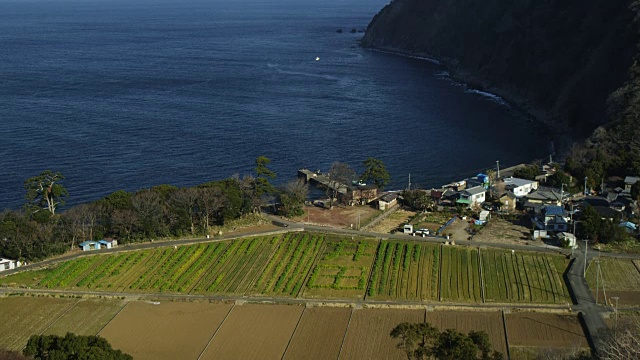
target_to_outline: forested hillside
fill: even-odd
[[[550,125],[551,130],[575,141],[589,137],[598,126],[606,125],[595,133],[592,140],[576,148],[569,154],[571,169],[579,176],[588,173],[607,175],[631,172],[640,173],[638,102],[640,87],[637,60],[640,29],[638,25],[639,1],[569,0],[489,0],[485,1],[463,0],[393,0],[372,20],[361,43],[366,47],[404,51],[438,58],[448,67],[453,76],[498,94],[521,106]],[[597,160],[596,167],[590,164],[593,159]]]

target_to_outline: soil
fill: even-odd
[[[607,290],[605,287],[607,297],[605,303],[613,309],[616,305],[616,301],[612,298],[618,297],[618,307],[636,307],[640,306],[640,291],[617,291]],[[598,296],[599,303],[604,305],[605,301],[602,289],[600,289]],[[596,295],[595,291],[591,291],[595,300]]]
[[[554,314],[532,313],[513,313],[506,316],[509,345],[511,346],[568,348],[588,348],[589,346],[583,330],[577,316],[570,316]]]
[[[42,297],[10,297],[6,298],[0,298],[0,319],[2,319],[2,325],[0,328],[0,349],[5,349],[19,351],[25,346],[31,335],[40,334],[56,319],[70,309],[77,301],[76,299],[65,299]]]
[[[300,306],[278,305],[266,305],[244,304],[246,305],[235,306],[221,328],[216,334],[207,349],[203,354],[202,359],[281,359],[293,334],[304,309]],[[187,358],[183,356],[176,358]]]
[[[389,360],[394,359],[403,360],[407,358],[406,354],[395,346],[401,341],[392,338],[389,334],[397,325],[404,322],[419,323],[424,321],[425,317],[425,310],[419,310],[373,309],[363,309],[361,310],[354,310],[346,336],[344,346],[339,359],[361,359],[365,360],[374,359],[385,359]]]
[[[360,214],[360,226],[363,226],[381,213],[372,207],[368,206],[348,206],[336,205],[331,209],[327,209],[316,206],[306,206],[304,210],[306,215],[300,217],[294,218],[293,221],[304,223],[308,222],[314,225],[326,226],[340,228],[357,229],[358,221],[358,214]]]
[[[506,340],[501,312],[473,312],[451,311],[435,311],[426,313],[427,322],[443,331],[447,329],[454,329],[462,333],[466,334],[471,331],[485,331],[488,335],[492,345],[492,349],[500,352],[506,356],[507,352],[507,347]]]
[[[473,236],[473,240],[492,243],[512,244],[525,245],[523,244],[545,246],[544,242],[537,240],[533,240],[531,236],[531,229],[520,223],[513,223],[509,221],[497,218],[492,218],[483,229]]]
[[[338,358],[343,339],[347,328],[351,312],[351,308],[324,307],[306,308],[284,357],[286,359],[334,360]]]
[[[386,218],[380,221],[377,225],[368,230],[377,233],[392,233],[392,231],[399,229],[403,225],[412,217],[415,216],[416,212],[404,210],[405,209],[398,209]]]
[[[136,359],[197,359],[232,307],[230,304],[165,302],[159,303],[135,301],[128,304],[99,334],[110,342],[113,347],[131,355]]]
[[[88,299],[77,302],[72,308],[59,318],[48,328],[44,332],[45,335],[55,335],[64,336],[67,332],[71,332],[77,335],[96,335],[105,325],[111,321],[114,317],[127,303],[123,300],[96,300]]]

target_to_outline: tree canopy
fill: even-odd
[[[67,333],[64,337],[53,335],[32,335],[23,351],[23,355],[32,357],[37,360],[132,360],[133,357],[118,350],[113,349],[106,339],[96,336],[78,336],[72,333]]]
[[[50,215],[54,215],[57,208],[65,204],[65,198],[68,194],[67,189],[60,183],[65,177],[59,172],[54,172],[47,170],[38,175],[25,180],[24,185],[27,192],[25,197],[28,201],[27,206],[31,213],[35,213],[42,209],[49,211]]]
[[[397,347],[404,350],[408,359],[425,360],[425,359],[452,360],[499,360],[503,359],[503,355],[497,351],[493,351],[487,333],[480,331],[472,331],[465,335],[453,329],[448,329],[441,332],[433,326],[427,323],[401,323],[391,331],[390,336],[401,341],[397,345]]]
[[[365,170],[361,177],[361,180],[366,181],[371,181],[375,183],[378,188],[382,190],[390,181],[390,176],[387,170],[385,164],[381,160],[371,157],[370,157],[363,162]]]

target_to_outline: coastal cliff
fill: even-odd
[[[574,0],[394,0],[377,14],[369,25],[361,43],[364,47],[396,51],[433,57],[443,62],[454,77],[495,93],[519,105],[539,119],[553,125],[552,129],[575,140],[587,138],[598,127],[606,124],[596,135],[603,139],[603,132],[617,132],[616,128],[635,129],[633,124],[640,125],[634,103],[639,99],[640,85],[636,62],[639,52],[638,1]],[[626,158],[617,171],[640,171],[640,158],[635,170]],[[629,144],[606,145],[606,151],[617,151]],[[580,157],[587,156],[586,149],[595,144],[591,141],[584,144]],[[604,169],[600,175],[613,172]]]
[[[522,0],[395,0],[384,8],[370,23],[362,41],[362,46],[404,51],[436,57],[444,62],[457,75],[492,89],[504,97],[533,110],[542,110],[541,116],[560,120],[571,128],[591,131],[598,125],[605,123],[606,98],[628,78],[628,70],[636,53],[636,34],[631,26],[634,16],[627,1],[583,0],[552,0],[546,1]]]

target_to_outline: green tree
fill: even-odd
[[[271,170],[267,166],[271,163],[270,159],[264,156],[259,156],[255,161],[255,171],[256,175],[255,184],[255,192],[258,197],[262,197],[263,195],[272,194],[276,193],[276,189],[269,181],[276,178],[276,174]]]
[[[631,188],[631,194],[633,199],[640,201],[640,181],[637,181]]]
[[[451,360],[503,360],[503,355],[496,351],[492,351],[490,342],[487,334],[482,331],[473,331],[466,335],[451,329],[440,332],[433,326],[427,323],[401,323],[392,330],[390,334],[394,339],[399,339],[398,348],[404,350],[409,360],[414,359],[419,360],[428,359]]]
[[[57,359],[78,360],[100,359],[101,360],[133,360],[131,356],[122,352],[123,351],[113,349],[106,339],[96,336],[77,336],[72,333],[67,333],[64,337],[53,335],[32,335],[23,351],[23,355],[32,357],[37,360],[53,360]]]
[[[54,172],[47,170],[38,175],[25,180],[24,186],[27,191],[26,198],[28,202],[27,206],[31,213],[39,212],[40,209],[45,209],[53,216],[57,208],[65,204],[65,197],[68,196],[68,192],[61,182],[65,177],[59,172]]]
[[[361,180],[366,181],[371,181],[375,183],[378,188],[382,190],[390,181],[390,176],[387,170],[385,164],[381,160],[371,157],[370,157],[363,162],[365,170],[361,177]]]
[[[525,165],[525,166],[514,171],[513,176],[517,178],[519,178],[531,180],[535,180],[535,177],[541,174],[541,170],[539,165],[533,164],[529,164],[531,165]]]

